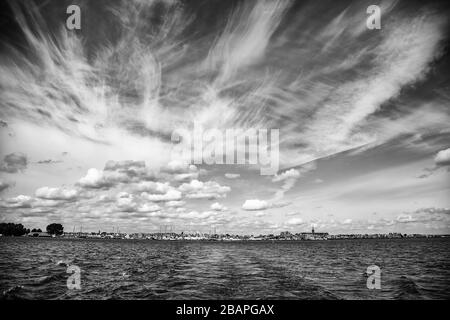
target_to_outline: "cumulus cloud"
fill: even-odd
[[[95,189],[104,188],[110,188],[117,184],[122,183],[128,183],[132,181],[137,181],[141,180],[138,178],[135,170],[130,168],[122,169],[121,170],[120,166],[118,170],[111,169],[99,170],[95,168],[90,168],[85,176],[78,180],[78,185],[85,188],[91,188]]]
[[[183,206],[187,203],[184,201],[169,201],[164,204],[168,207],[174,208],[178,208]]]
[[[136,190],[142,192],[146,192],[159,194],[163,194],[169,191],[171,188],[170,184],[167,182],[163,183],[161,182],[147,181],[143,181],[136,184],[135,189]]]
[[[2,205],[3,207],[10,208],[30,208],[33,201],[33,198],[29,196],[23,195],[18,195],[18,196],[11,198],[6,199],[6,200]]]
[[[218,211],[226,211],[227,209],[227,207],[217,202],[216,202],[212,204],[211,204],[210,208],[213,210]]]
[[[125,212],[131,212],[135,211],[138,205],[134,198],[134,196],[130,194],[124,193],[118,197],[116,201],[116,205],[119,210]]]
[[[27,157],[24,153],[16,152],[6,155],[3,160],[0,164],[0,171],[6,172],[9,173],[16,173],[20,171],[24,171],[27,167],[28,161]]]
[[[82,177],[78,182],[79,185],[85,188],[110,188],[121,183],[137,183],[136,189],[140,189],[145,190],[145,188],[164,188],[163,184],[155,184],[148,180],[153,180],[158,177],[158,173],[155,171],[147,168],[144,161],[135,161],[131,160],[119,161],[113,161],[111,160],[106,163],[104,170],[99,170],[95,168],[89,169],[85,177]]]
[[[38,189],[37,189],[35,193],[35,196],[39,198],[50,200],[73,200],[77,198],[79,194],[79,191],[75,189],[63,188],[58,188],[42,187]]]
[[[130,173],[135,175],[140,172],[140,171],[146,167],[144,161],[139,161],[129,160],[117,161],[109,160],[105,165],[104,170],[107,171],[117,171],[130,172]]]
[[[184,183],[179,186],[178,190],[184,193],[187,198],[198,199],[209,199],[220,198],[225,197],[227,193],[231,191],[231,188],[227,186],[222,186],[216,182],[212,181],[208,181],[204,182],[197,180],[193,180],[188,183]]]
[[[172,163],[158,172],[148,171],[143,162],[137,161],[109,161],[105,166],[104,170],[93,168],[89,169],[86,175],[77,181],[73,187],[66,186],[60,187],[40,187],[35,192],[35,198],[23,195],[2,201],[1,206],[9,210],[18,209],[30,209],[23,214],[60,214],[65,215],[65,212],[79,212],[83,219],[112,219],[116,218],[124,219],[133,217],[143,219],[151,218],[164,219],[174,219],[203,218],[215,223],[223,222],[227,218],[216,216],[220,212],[225,211],[226,207],[217,203],[212,206],[212,211],[198,213],[188,212],[182,207],[187,203],[182,199],[222,198],[231,190],[228,186],[223,186],[213,181],[200,181],[196,179],[183,183],[175,188],[170,182],[176,183],[176,175],[195,172],[199,172],[195,166]],[[157,203],[164,202],[166,208],[174,208],[165,213]],[[96,210],[101,210],[102,214],[91,214]]]
[[[400,223],[409,223],[418,221],[416,219],[411,216],[413,215],[407,214],[401,214],[397,216],[396,221]]]
[[[38,198],[33,200],[33,207],[44,207],[42,208],[51,207],[56,207],[61,205],[61,201],[52,199],[46,199]]]
[[[295,185],[298,179],[304,174],[315,169],[316,169],[316,164],[314,161],[305,164],[301,166],[296,169],[292,168],[274,176],[271,181],[275,183],[279,182],[283,182],[280,189],[276,191],[272,201],[278,201],[282,199],[287,191],[291,190]]]
[[[192,165],[185,161],[179,160],[171,160],[167,165],[162,167],[161,171],[165,172],[178,174],[193,173],[198,171],[197,167],[194,165]]]
[[[292,169],[287,170],[282,173],[279,175],[275,175],[272,180],[274,182],[284,181],[288,179],[292,179],[295,180],[299,178],[300,176],[300,172],[297,170],[292,168]]]
[[[143,204],[137,208],[137,211],[140,212],[156,212],[161,210],[161,207],[156,204],[149,204],[145,203],[147,204]]]
[[[249,199],[251,200],[246,200],[242,206],[242,209],[249,211],[253,211],[264,210],[268,209],[270,206],[270,205],[267,201],[263,200],[255,199]]]
[[[434,163],[436,164],[432,167],[427,168],[423,169],[423,173],[418,176],[419,179],[427,178],[432,175],[441,168],[450,165],[450,148],[439,151],[434,158]]]
[[[304,223],[303,219],[299,218],[292,218],[286,221],[287,226],[288,225],[291,226],[296,226],[304,224]]]
[[[176,174],[173,176],[173,180],[178,181],[183,181],[197,179],[199,178],[199,172],[193,172],[189,173],[184,173]]]
[[[109,187],[112,185],[111,181],[108,181],[105,177],[102,171],[99,170],[95,168],[90,168],[85,176],[80,179],[79,178],[78,184],[83,187],[88,188],[100,188]]]
[[[147,168],[144,161],[135,161],[131,160],[119,161],[115,161],[109,160],[102,171],[95,168],[89,169],[85,177],[82,177],[77,184],[85,188],[111,188],[119,184],[127,184],[134,183],[134,187],[135,191],[154,193],[166,193],[171,187],[169,182],[180,182],[188,180],[197,179],[199,175],[199,171],[196,166],[179,161],[173,161],[159,170],[155,170]]]
[[[445,166],[450,165],[450,148],[447,149],[439,151],[435,157],[434,162],[435,160],[436,165],[441,166]]]
[[[284,172],[279,175],[275,175],[272,180],[272,182],[283,182],[281,189],[277,191],[274,197],[275,201],[279,200],[283,198],[285,193],[294,187],[295,184],[297,180],[300,176],[300,172],[295,169],[291,169]]]
[[[353,220],[348,218],[349,219],[345,219],[342,223],[342,224],[346,224],[346,225],[354,223],[353,222]]]
[[[182,193],[179,191],[175,189],[169,189],[166,193],[162,194],[151,194],[145,193],[147,192],[142,193],[142,197],[150,201],[158,202],[171,201],[177,201],[182,199]]]

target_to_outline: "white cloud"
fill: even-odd
[[[446,12],[415,10],[389,12],[383,9],[385,28],[373,38],[361,22],[360,6],[352,3],[341,12],[320,11],[322,6],[295,9],[282,21],[284,10],[290,4],[280,1],[239,4],[232,16],[220,17],[227,27],[198,45],[199,54],[191,55],[189,38],[179,47],[180,32],[187,24],[181,10],[165,10],[163,26],[172,26],[163,41],[146,42],[156,37],[140,37],[133,24],[150,27],[145,20],[121,19],[113,21],[122,37],[113,43],[99,42],[90,60],[84,54],[84,42],[74,34],[60,33],[56,37],[46,35],[46,29],[31,29],[28,23],[19,23],[29,44],[22,55],[20,49],[0,61],[1,108],[9,127],[1,130],[2,151],[6,154],[18,150],[26,151],[31,159],[47,159],[70,147],[70,156],[65,158],[74,169],[77,165],[92,167],[78,182],[79,186],[92,189],[115,188],[132,193],[134,198],[123,194],[117,198],[100,198],[97,190],[90,190],[90,199],[79,199],[87,209],[99,206],[108,213],[107,205],[116,206],[116,201],[126,210],[137,210],[144,202],[151,209],[153,201],[167,201],[166,207],[181,206],[181,199],[222,198],[232,189],[212,182],[199,182],[199,169],[185,162],[176,160],[156,171],[168,159],[171,144],[166,141],[174,126],[189,127],[194,118],[212,128],[274,126],[283,129],[280,146],[281,162],[298,164],[363,145],[369,147],[407,133],[439,133],[448,127],[449,120],[447,104],[437,105],[430,103],[430,112],[418,103],[408,101],[408,89],[399,101],[394,100],[405,88],[424,78],[440,52],[440,44],[446,37]],[[27,175],[18,175],[16,194],[25,194],[40,187],[39,181],[47,181],[46,185],[71,185],[75,178],[67,172],[46,172],[34,165]],[[280,187],[274,199],[282,199],[288,190],[292,190],[303,171],[297,168],[285,171],[272,179]],[[58,206],[62,201],[19,198],[4,203],[19,208],[29,206]],[[16,155],[5,159],[0,167],[9,174],[23,171],[29,163]],[[265,200],[247,200],[242,206],[255,210],[275,207],[273,199]],[[39,194],[44,197],[71,198],[70,193],[45,189]],[[136,7],[134,3],[117,9],[117,17],[128,17]],[[448,165],[448,149],[440,151],[435,159],[437,165]],[[319,28],[308,19],[313,16],[329,21]],[[397,106],[377,112],[387,101],[392,101]],[[272,190],[273,186],[255,186],[259,181],[249,181],[251,187]],[[151,159],[152,172],[146,169],[143,159]],[[109,159],[120,160],[108,162],[103,171],[95,169]],[[238,193],[258,192],[239,186]],[[6,131],[15,131],[16,137],[9,140]],[[224,178],[236,179],[240,174],[229,173]],[[33,141],[48,141],[52,143],[37,144]],[[150,8],[143,4],[141,13]],[[304,45],[313,38],[314,45]],[[162,88],[176,88],[168,93]],[[352,192],[357,197],[362,197],[361,192]],[[408,107],[401,111],[403,100]],[[207,56],[203,62],[194,59]],[[333,191],[341,189],[336,184]],[[147,192],[141,196],[135,192]]]
[[[29,196],[23,195],[19,195],[17,196],[12,198],[8,198],[4,206],[8,208],[27,208],[31,207],[31,204],[33,200],[33,198]]]
[[[169,191],[171,188],[170,184],[168,182],[164,183],[159,182],[147,181],[142,181],[135,185],[135,190],[136,190],[140,192],[147,192],[152,193],[163,194]]]
[[[176,181],[184,181],[189,180],[198,179],[199,175],[199,172],[192,172],[190,173],[184,173],[176,174],[173,176],[173,180]]]
[[[434,162],[435,160],[436,165],[440,165],[444,166],[446,165],[450,165],[450,148],[447,149],[439,151],[435,157]]]
[[[396,221],[400,223],[408,223],[417,221],[416,219],[411,216],[413,215],[407,214],[401,214],[397,216]]]
[[[293,218],[289,219],[286,223],[287,225],[294,226],[300,225],[304,224],[304,223],[303,219],[299,218]]]
[[[276,192],[274,196],[273,201],[277,201],[281,200],[284,196],[286,192],[293,188],[296,183],[296,182],[300,177],[301,174],[299,170],[291,168],[291,169],[285,171],[279,175],[275,175],[272,179],[272,182],[283,182],[283,183],[280,189]],[[309,165],[307,167],[308,169],[300,169],[303,171],[309,170]]]
[[[224,30],[211,49],[205,63],[206,70],[213,70],[219,67],[221,80],[226,81],[231,79],[239,69],[243,68],[258,62],[264,55],[271,36],[281,21],[284,12],[290,3],[283,1],[273,1],[269,2],[258,2],[251,8],[245,3],[229,17],[228,23]]]
[[[193,180],[188,183],[184,183],[177,189],[185,194],[187,198],[197,199],[206,198],[208,199],[225,197],[227,193],[231,191],[231,188],[227,186],[222,186],[216,182],[212,181],[203,182],[198,180]]]
[[[39,207],[56,207],[61,205],[62,201],[57,200],[53,200],[39,199],[40,198],[33,200],[33,206],[34,208]]]
[[[225,173],[224,176],[229,179],[236,179],[240,177],[240,174],[232,173]]]
[[[120,197],[116,200],[116,204],[120,211],[128,212],[132,212],[136,210],[137,204],[133,196],[131,195],[127,195],[129,196],[124,196]]]
[[[275,175],[272,180],[274,182],[285,181],[283,180],[290,179],[298,179],[300,176],[300,172],[297,170],[292,168],[286,171],[285,171],[279,175]]]
[[[270,207],[269,203],[267,201],[255,199],[250,199],[252,200],[246,200],[244,204],[242,205],[242,209],[250,211],[257,210],[264,210]]]
[[[138,212],[153,212],[160,211],[161,209],[161,207],[156,204],[141,204],[137,209]]]
[[[51,200],[72,200],[77,198],[79,194],[79,191],[75,189],[61,188],[40,187],[42,188],[37,189],[35,193],[35,196],[39,198]]]
[[[104,176],[102,171],[95,168],[90,168],[87,173],[86,176],[82,177],[78,182],[79,185],[83,187],[90,188],[99,188],[111,186],[111,183],[106,180]]]
[[[168,207],[174,207],[172,208],[180,207],[184,206],[186,203],[185,201],[169,201],[164,204]]]
[[[347,224],[345,225],[350,224],[353,222],[353,221],[354,220],[347,218],[349,219],[345,219],[342,223],[343,224]]]
[[[164,194],[151,194],[145,193],[145,192],[141,194],[142,197],[147,199],[147,200],[156,202],[165,201],[177,201],[182,199],[182,193],[179,191],[174,189],[170,189]]]
[[[223,211],[227,210],[227,207],[217,202],[216,202],[212,204],[211,204],[210,208],[213,210],[218,211]]]
[[[194,173],[198,171],[197,167],[194,165],[189,164],[187,161],[177,160],[172,160],[165,166],[161,169],[162,171],[172,173],[178,174],[189,173]]]

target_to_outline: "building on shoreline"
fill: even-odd
[[[305,232],[301,233],[303,240],[327,240],[329,235],[328,233],[317,233],[315,232],[314,227],[312,227],[312,231],[309,233],[310,232]]]
[[[26,236],[31,237],[55,237],[55,235],[50,234],[46,232],[31,232]]]

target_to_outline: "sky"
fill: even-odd
[[[314,225],[316,232],[343,233],[409,233],[448,234],[450,229],[450,58],[448,45],[450,8],[445,1],[257,1],[168,1],[13,1],[2,5],[0,43],[0,222],[22,223],[29,228],[43,228],[50,223],[62,223],[66,231],[88,231],[155,232],[162,230],[243,234],[262,234],[309,231]],[[194,127],[225,133],[228,129],[251,130],[278,130],[279,171],[271,175],[263,175],[259,164],[218,164],[194,163],[192,158],[174,155],[175,142],[170,139],[176,130],[192,131]],[[81,30],[69,30],[66,26],[67,6],[77,4],[81,10]],[[367,7],[374,4],[381,8],[381,29],[367,29]]]

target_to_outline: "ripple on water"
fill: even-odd
[[[1,299],[446,299],[450,298],[449,287],[449,239],[373,240],[268,243],[242,242],[231,243],[209,242],[160,242],[154,241],[84,240],[19,238],[1,238],[0,243],[0,285]],[[382,290],[367,290],[366,285],[366,267],[372,264],[378,264],[382,270]],[[65,284],[70,275],[65,271],[69,265],[77,265],[81,270],[81,290],[69,290]]]

